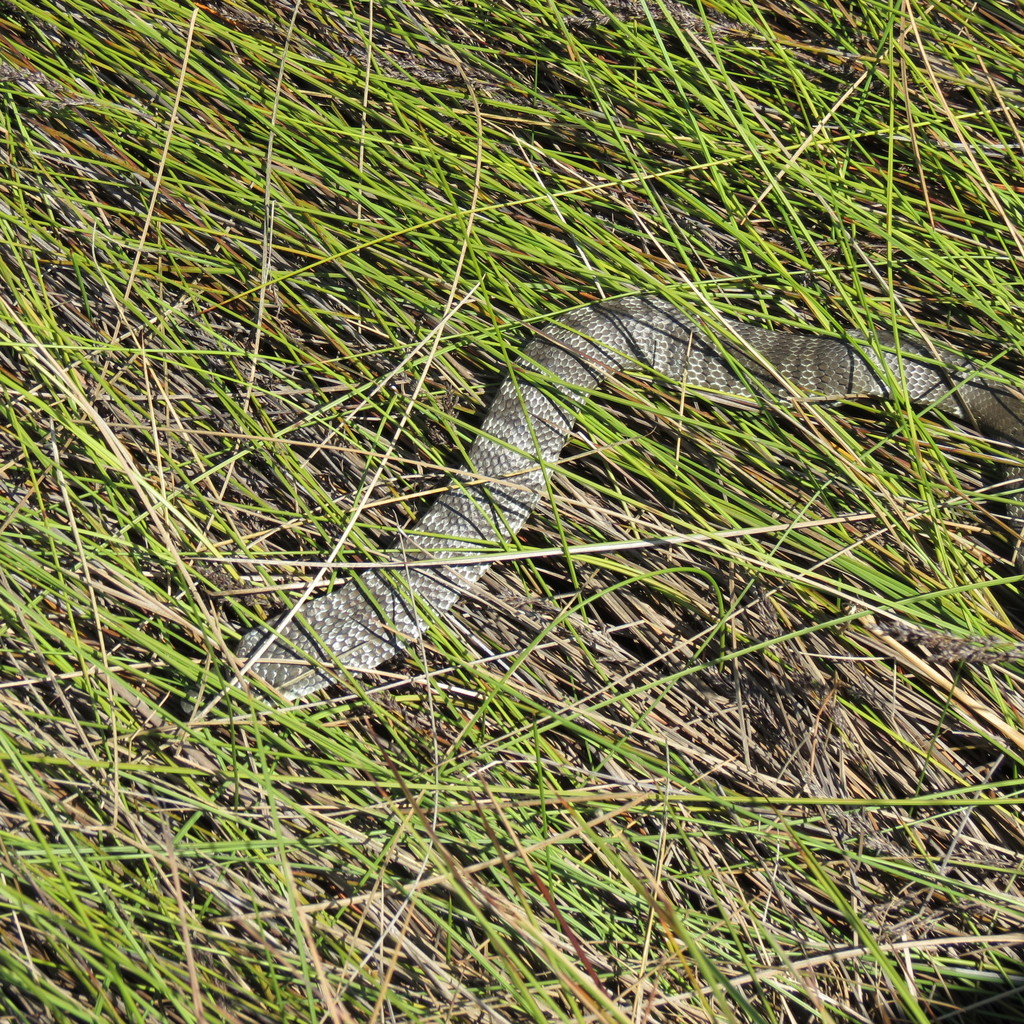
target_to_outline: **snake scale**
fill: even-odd
[[[385,553],[401,570],[367,570],[337,589],[304,603],[274,626],[251,629],[239,644],[238,657],[288,699],[296,699],[336,681],[339,667],[354,672],[371,670],[404,648],[427,628],[420,607],[435,615],[448,611],[468,586],[488,570],[487,555],[515,536],[545,490],[545,468],[557,458],[575,421],[577,405],[607,376],[631,366],[655,371],[686,386],[724,395],[791,394],[786,382],[800,391],[830,397],[891,395],[893,382],[900,381],[912,403],[935,407],[989,435],[1024,448],[1024,402],[1016,393],[975,378],[977,368],[953,356],[938,365],[923,344],[903,335],[897,355],[891,335],[879,335],[879,348],[854,339],[770,331],[725,321],[743,344],[725,345],[708,336],[677,307],[663,298],[636,295],[587,305],[537,332],[524,348],[514,370],[501,385],[469,454],[470,482],[440,496],[417,522],[400,550]]]

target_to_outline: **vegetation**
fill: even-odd
[[[191,6],[170,0],[5,0],[0,6],[0,246],[0,1014],[12,1020],[105,1022],[987,1021],[1020,1015],[1024,918],[1019,582],[1001,477],[1021,456],[925,410],[812,401],[718,403],[642,375],[614,381],[588,409],[518,547],[409,655],[301,706],[284,706],[256,683],[233,687],[237,636],[297,593],[331,582],[390,546],[462,460],[489,395],[532,323],[603,296],[657,290],[713,328],[720,313],[782,329],[916,331],[1005,380],[1019,367],[1024,26],[1011,3],[761,3],[580,5],[520,2]]]

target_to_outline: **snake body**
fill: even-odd
[[[826,396],[890,396],[897,381],[914,403],[931,406],[970,423],[983,433],[1024,447],[1024,402],[1013,391],[976,379],[971,365],[955,356],[938,365],[922,343],[901,336],[898,354],[889,335],[880,335],[878,347],[854,339],[770,331],[725,321],[743,344],[728,346],[707,335],[677,307],[659,297],[631,296],[585,306],[538,332],[526,345],[512,373],[502,383],[469,454],[470,482],[439,497],[416,523],[402,548],[385,554],[400,570],[367,570],[343,586],[311,600],[273,626],[252,628],[243,638],[238,652],[251,669],[292,700],[335,682],[339,667],[354,672],[371,670],[406,647],[427,628],[420,606],[435,615],[449,610],[466,588],[488,570],[488,555],[517,534],[545,490],[545,470],[559,454],[575,421],[575,409],[606,376],[632,366],[657,372],[688,387],[726,395],[789,394],[791,389]]]

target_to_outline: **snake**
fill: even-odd
[[[256,673],[288,701],[297,699],[356,673],[369,673],[423,635],[430,621],[446,612],[487,570],[495,555],[515,537],[547,489],[548,473],[566,442],[582,406],[607,376],[632,368],[653,373],[710,396],[793,398],[794,393],[828,398],[893,398],[902,390],[911,402],[964,421],[985,435],[1024,449],[1024,399],[1009,387],[985,380],[978,366],[961,356],[944,353],[939,360],[924,340],[901,331],[898,346],[892,332],[877,332],[874,345],[856,330],[844,336],[768,330],[723,318],[723,340],[703,329],[673,302],[659,296],[637,294],[591,303],[537,327],[497,391],[468,454],[468,471],[457,474],[458,482],[438,496],[411,528],[400,547],[383,553],[389,568],[366,568],[335,589],[303,601],[273,623],[249,629],[237,649],[243,671]]]

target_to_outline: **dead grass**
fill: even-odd
[[[460,462],[481,408],[530,321],[603,295],[660,288],[712,324],[715,309],[775,325],[915,328],[1005,374],[1014,370],[1021,249],[1020,28],[1008,7],[861,5],[857,19],[808,4],[593,9],[540,4],[252,7],[9,2],[0,7],[0,92],[8,160],[0,175],[0,601],[3,702],[0,706],[0,1007],[14,1019],[40,1021],[978,1021],[1011,1019],[1022,1003],[1020,605],[1008,534],[990,486],[1019,454],[907,408],[709,406],[661,381],[616,381],[587,414],[558,474],[555,503],[533,519],[512,552],[419,648],[358,685],[380,687],[373,697],[283,708],[228,684],[237,634],[306,582],[343,537],[339,565],[374,560]],[[181,700],[194,687],[220,700],[191,719]]]

